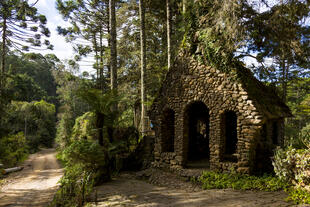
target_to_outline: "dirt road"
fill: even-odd
[[[9,176],[6,180],[7,182],[0,189],[0,207],[46,207],[52,199],[54,194],[57,189],[57,181],[61,178],[62,174],[62,170],[56,159],[55,155],[56,153],[54,149],[45,149],[35,154],[30,155],[29,159],[23,164],[24,170],[20,172],[15,173]]]

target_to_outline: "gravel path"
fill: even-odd
[[[110,182],[104,184],[96,188],[91,206],[104,207],[131,207],[135,206],[140,207],[220,207],[280,207],[294,206],[293,204],[285,202],[286,194],[283,192],[267,192],[245,191],[240,191],[228,189],[222,190],[201,190],[200,186],[187,182],[168,172],[153,170],[152,175],[145,181],[137,179],[137,175],[129,174],[122,174]],[[138,177],[141,177],[138,172]]]
[[[46,207],[52,199],[54,194],[57,189],[57,181],[61,178],[62,174],[62,170],[56,159],[55,155],[56,153],[54,149],[45,149],[35,154],[30,155],[29,159],[23,164],[24,168],[21,172],[13,173],[6,179],[6,183],[1,187],[0,192],[0,207]]]

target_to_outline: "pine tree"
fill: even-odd
[[[117,54],[116,43],[117,45],[116,38],[116,21],[115,4],[115,0],[109,0],[109,16],[110,34],[109,39],[110,37],[110,64],[111,82],[111,89],[116,91],[117,89]]]
[[[172,56],[171,51],[171,15],[170,0],[166,0],[166,6],[167,22],[167,50],[168,66],[168,70],[170,69],[171,65],[171,57],[172,59],[171,54]]]
[[[9,48],[15,49],[19,51],[24,50],[34,49],[42,45],[41,38],[43,34],[45,37],[49,37],[50,33],[47,27],[45,26],[47,21],[45,16],[38,14],[37,10],[33,5],[29,5],[27,1],[19,0],[5,0],[0,2],[0,32],[2,45],[1,50],[1,72],[0,89],[2,89],[4,82],[5,78],[6,58]],[[48,49],[52,49],[53,47],[47,39],[45,39],[44,42]]]
[[[83,57],[93,57],[95,62],[92,67],[96,70],[97,82],[97,86],[99,89],[104,90],[108,76],[109,71],[105,71],[105,66],[108,65],[108,53],[106,52],[107,46],[104,44],[104,40],[108,39],[109,29],[109,8],[108,1],[96,1],[98,0],[85,1],[57,0],[57,9],[62,15],[64,19],[68,20],[71,25],[65,28],[58,26],[58,33],[66,37],[66,40],[71,43],[77,54],[75,60],[81,61]]]
[[[145,27],[145,10],[144,1],[142,0],[140,0],[139,5],[140,26],[140,37],[141,57],[141,104],[141,125],[142,135],[145,135],[147,127],[146,124],[147,124],[146,119],[146,105],[145,107],[146,99],[145,81],[146,67],[146,46]]]

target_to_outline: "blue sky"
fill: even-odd
[[[58,35],[56,30],[57,26],[61,26],[70,25],[65,21],[63,20],[61,15],[58,12],[56,8],[56,0],[39,0],[36,4],[35,6],[38,10],[39,13],[45,15],[47,19],[47,26],[49,29],[51,33],[50,42],[54,45],[54,49],[53,51],[49,50],[43,51],[35,51],[33,52],[38,52],[44,55],[50,53],[54,53],[59,59],[64,60],[68,59],[73,58],[74,54],[71,44],[66,42],[64,37],[59,35]],[[80,71],[81,72],[85,70],[89,71],[92,68],[81,66]],[[36,1],[34,0],[29,0],[30,4]]]

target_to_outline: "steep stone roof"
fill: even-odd
[[[253,101],[255,106],[267,117],[271,119],[276,118],[290,117],[292,116],[291,112],[289,108],[279,97],[276,93],[275,90],[256,79],[251,71],[240,63],[237,63],[235,67],[232,67],[231,71],[225,73],[231,78],[231,80],[238,84],[242,83],[241,84],[245,91],[247,91],[249,98]],[[178,86],[171,86],[171,80],[176,72],[182,70],[185,74],[189,67],[193,67],[189,65],[189,60],[193,60],[193,58],[188,56],[183,54],[184,55],[179,55],[176,59],[174,66],[168,72],[164,81],[159,91],[158,95],[155,99],[153,104],[157,104],[163,101],[159,99],[165,99],[168,97],[163,97],[163,94],[165,94],[165,90],[170,87],[180,87]],[[211,70],[212,68],[206,65],[205,70]],[[153,105],[150,112],[153,110],[154,105]],[[176,74],[181,74],[180,72]]]
[[[274,117],[272,116],[281,117],[289,117],[293,116],[289,108],[280,98],[276,93],[274,89],[265,85],[265,84],[261,82],[254,77],[252,72],[247,68],[241,66],[236,69],[237,75],[246,91],[248,92],[249,97],[257,103],[256,105],[260,108],[262,112],[263,112],[269,117]]]

